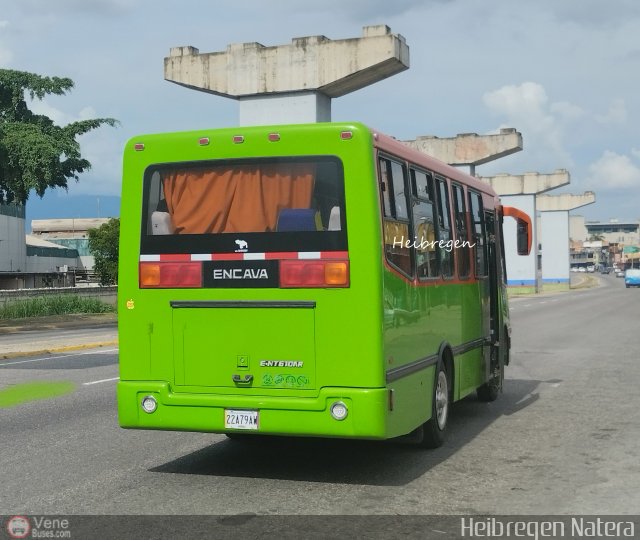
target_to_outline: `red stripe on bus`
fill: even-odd
[[[270,260],[277,260],[294,259],[298,259],[298,252],[266,252],[265,255],[265,259]]]
[[[244,260],[244,253],[222,253],[220,254],[212,254],[212,260],[214,261],[229,260]]]
[[[348,251],[324,251],[320,253],[321,259],[347,259],[349,254],[348,255]]]
[[[160,262],[191,262],[191,254],[160,254]]]

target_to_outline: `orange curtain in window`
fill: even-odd
[[[315,164],[275,164],[207,169],[195,169],[169,172],[162,175],[165,199],[175,228],[175,234],[194,234],[275,231],[279,211],[284,208],[310,208],[314,181]]]

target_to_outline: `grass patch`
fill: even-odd
[[[75,383],[68,381],[57,381],[55,382],[33,382],[13,385],[5,389],[0,391],[0,408],[12,407],[24,403],[37,400],[48,399],[72,393],[75,388]]]
[[[597,286],[599,281],[597,277],[590,275],[582,276],[583,279],[579,281],[571,286],[572,289],[578,289],[591,288]]]
[[[512,296],[525,295],[535,294],[535,286],[519,286],[517,287],[509,287],[507,290],[508,296]]]
[[[561,292],[570,290],[570,283],[544,283],[542,286],[542,292]]]
[[[94,298],[86,298],[73,295],[58,295],[56,296],[47,296],[20,301],[13,302],[0,308],[0,319],[15,319],[56,315],[75,314],[90,314],[115,312],[115,307]]]

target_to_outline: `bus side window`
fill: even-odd
[[[406,168],[403,164],[384,158],[380,158],[380,180],[383,204],[383,226],[385,257],[390,264],[409,277],[413,276],[412,250],[410,246],[413,239],[410,236],[406,190]]]
[[[391,168],[393,183],[393,195],[395,207],[395,217],[399,220],[408,220],[408,215],[407,200],[405,188],[406,181],[405,179],[406,173],[405,166],[392,160],[391,164]]]
[[[412,192],[416,199],[413,204],[413,230],[415,236],[417,277],[422,280],[439,276],[438,250],[436,248],[436,228],[433,195],[433,178],[430,174],[411,168]]]
[[[453,190],[454,208],[455,217],[456,237],[459,243],[456,251],[458,262],[458,274],[460,278],[468,278],[470,269],[469,254],[468,247],[463,245],[464,242],[468,242],[467,219],[467,213],[463,189],[461,185],[453,184],[452,186]]]
[[[478,192],[469,191],[469,200],[471,213],[472,227],[472,232],[475,255],[475,273],[476,277],[483,277],[488,275],[486,261],[486,231],[483,217],[484,213],[481,196]]]
[[[454,272],[453,264],[454,260],[452,255],[453,247],[450,213],[450,204],[447,184],[445,178],[438,178],[436,183],[437,187],[438,229],[438,236],[442,277],[451,277]]]
[[[383,211],[385,217],[393,217],[391,202],[391,194],[392,188],[391,184],[390,165],[387,159],[379,159],[380,181],[380,188],[382,193]]]

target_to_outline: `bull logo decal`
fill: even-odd
[[[239,252],[246,252],[248,249],[248,245],[246,241],[239,239],[235,239],[235,243],[238,247],[239,248],[234,251]]]

